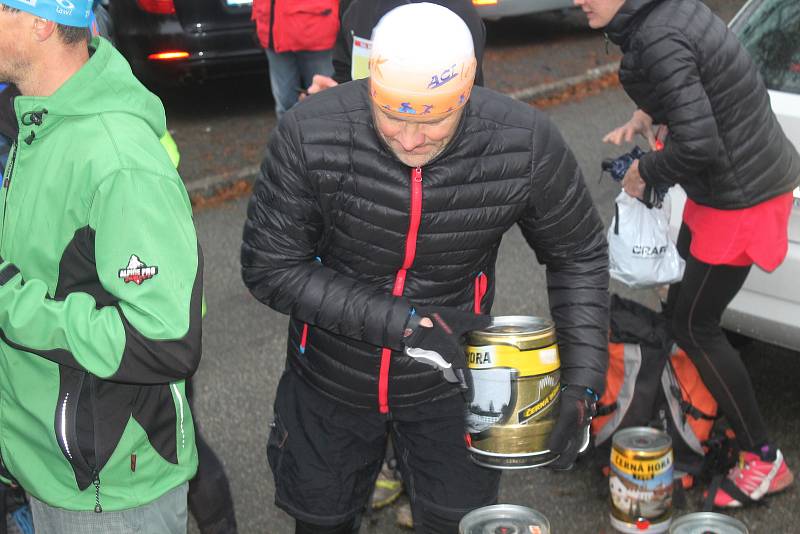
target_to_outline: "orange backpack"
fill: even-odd
[[[701,379],[697,370],[686,353],[675,345],[670,338],[662,315],[632,301],[613,295],[611,302],[611,325],[609,347],[609,365],[606,377],[606,389],[599,401],[597,416],[591,421],[594,444],[601,459],[609,456],[602,453],[610,450],[612,436],[619,429],[635,426],[651,426],[666,431],[672,438],[675,470],[678,476],[684,476],[684,487],[692,484],[692,476],[700,475],[706,465],[706,456],[709,451],[709,440],[717,413],[717,403]]]

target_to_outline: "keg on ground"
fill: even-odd
[[[500,504],[480,508],[472,511],[463,517],[459,524],[459,534],[550,534],[550,524],[547,518],[539,512],[528,507],[506,504]]]
[[[519,469],[545,465],[558,458],[546,448],[547,439],[557,419],[560,396],[560,363],[554,326],[551,320],[529,316],[497,316],[487,328],[468,333],[466,351],[473,381],[473,398],[466,409],[467,442],[472,459],[482,466],[503,469]]]
[[[611,525],[620,532],[630,534],[653,534],[667,532],[672,518],[673,460],[672,442],[670,436],[658,429],[647,427],[631,427],[616,432],[612,439],[609,481],[611,510],[610,515]]]
[[[674,520],[669,530],[669,534],[750,534],[747,526],[739,520],[721,513],[709,512],[698,512],[685,515]]]

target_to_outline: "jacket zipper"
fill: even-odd
[[[301,355],[305,352],[307,342],[309,327],[308,323],[303,323],[303,328],[301,336],[300,346],[299,348]]]
[[[488,277],[484,272],[480,272],[475,279],[474,306],[474,314],[481,314],[481,306],[483,298],[487,292],[488,284]]]
[[[303,328],[301,334],[300,346],[299,347],[300,355],[305,353],[308,337],[310,327],[308,322],[303,322]],[[320,256],[318,256],[314,259],[322,265],[322,260]],[[341,190],[341,182],[338,189]]]
[[[93,430],[95,460],[92,472],[92,480],[95,487],[96,497],[96,504],[94,510],[95,513],[101,513],[103,511],[100,500],[100,481],[98,463],[99,465],[98,454],[100,449],[98,443],[97,418],[96,405],[97,401],[96,394],[96,382],[94,376],[89,375],[90,383],[90,388],[92,404]]]
[[[3,192],[3,206],[2,229],[0,232],[0,246],[1,248],[4,241],[7,204],[7,200],[10,190],[10,185],[14,170],[18,149],[18,144],[16,141],[12,147],[12,152],[2,184]]]
[[[184,425],[185,421],[183,396],[181,395],[180,391],[175,383],[171,383],[171,388],[178,401],[179,407],[180,428],[181,438],[181,448],[184,449],[185,447],[185,430]]]
[[[406,237],[405,252],[402,267],[397,271],[392,293],[396,297],[402,296],[408,270],[413,263],[416,253],[417,240],[421,217],[422,207],[422,170],[420,166],[411,170],[410,182],[411,186],[411,209],[408,232]],[[380,413],[388,413],[388,384],[391,350],[387,347],[383,347],[381,355],[378,390],[379,408]]]
[[[276,53],[274,42],[274,34],[275,12],[275,8],[276,0],[270,0],[270,14],[269,33],[268,48]]]

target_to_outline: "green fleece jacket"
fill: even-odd
[[[57,507],[73,510],[115,511],[147,504],[193,476],[197,463],[192,417],[184,393],[184,381],[200,363],[202,264],[186,190],[159,138],[166,133],[164,109],[158,98],[138,83],[123,57],[103,38],[92,40],[90,60],[49,98],[18,96],[13,103],[21,130],[9,157],[0,197],[0,449],[3,477],[14,479],[40,500]]]

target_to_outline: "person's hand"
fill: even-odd
[[[555,470],[568,470],[572,468],[579,452],[583,452],[588,447],[589,439],[589,424],[596,411],[596,395],[586,387],[574,385],[566,385],[561,392],[560,406],[558,418],[548,439],[547,447],[550,451],[559,455],[557,459],[547,466]]]
[[[452,382],[459,382],[463,388],[467,389],[469,381],[466,357],[462,339],[465,333],[487,327],[491,322],[491,317],[463,311],[450,307],[418,307],[409,321],[403,339],[407,355],[427,364],[441,369],[446,379]]]
[[[313,76],[311,85],[306,90],[305,94],[301,93],[299,97],[299,101],[309,95],[317,93],[338,85],[338,84],[333,78],[319,74]]]
[[[652,118],[646,113],[640,110],[636,110],[633,114],[632,118],[624,125],[613,130],[603,137],[603,142],[620,145],[624,142],[631,143],[636,135],[642,135],[648,142],[651,149],[655,150],[657,147],[656,137],[653,131],[653,126]]]
[[[631,196],[638,199],[643,200],[647,183],[642,179],[638,169],[640,160],[636,159],[632,163],[623,178],[622,183],[623,190]]]

